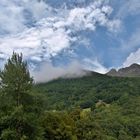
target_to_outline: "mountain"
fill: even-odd
[[[133,78],[129,77],[113,77],[92,72],[91,74],[86,76],[75,78],[60,78],[56,80],[51,81],[47,83],[38,84],[34,86],[34,91],[43,95],[45,100],[46,106],[45,104],[46,109],[52,110],[53,109],[55,110],[62,109],[60,110],[72,108],[79,106],[83,108],[87,107],[91,107],[95,105],[99,100],[102,100],[107,103],[117,102],[126,95],[128,96],[135,95],[139,95],[140,87],[140,78],[138,77]]]
[[[117,71],[118,70],[112,69],[107,73],[108,76],[112,76],[125,77],[140,77],[140,65],[138,64],[133,64],[128,67],[122,68]]]
[[[76,131],[76,136],[78,133],[78,137],[76,140],[109,140],[140,140],[140,94],[140,77],[114,77],[106,75],[99,74],[94,72],[89,73],[91,74],[82,77],[74,78],[60,78],[56,80],[51,81],[47,83],[38,84],[34,86],[33,93],[38,95],[42,99],[41,103],[37,100],[36,104],[39,105],[43,103],[45,105],[41,108],[46,111],[45,120],[48,122],[42,124],[46,124],[45,129],[46,136],[48,136],[51,129],[52,129],[55,135],[61,132],[66,132],[64,125],[65,121],[60,120],[66,120],[66,128],[68,128],[70,134]],[[71,123],[75,131],[72,131],[69,125]],[[59,126],[61,129],[55,129],[54,124]],[[65,113],[70,117],[64,117]],[[135,64],[133,67],[137,67]],[[47,118],[47,113],[49,113]],[[73,121],[71,122],[71,118]]]

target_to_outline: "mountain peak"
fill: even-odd
[[[114,69],[112,69],[106,74],[110,76],[127,77],[140,77],[140,65],[135,63],[133,64],[128,67],[122,68],[117,71]]]
[[[135,68],[139,68],[140,66],[139,64],[135,63],[134,63],[128,67]]]

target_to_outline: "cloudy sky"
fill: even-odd
[[[133,63],[140,63],[140,0],[19,0],[1,0],[0,5],[0,66],[2,67],[6,59],[11,55],[13,51],[24,54],[24,59],[28,61],[31,69],[36,70],[45,65],[53,67],[69,67],[69,65],[77,63],[78,68],[80,64],[84,69],[88,69],[103,73],[104,73],[109,69],[113,67],[118,68],[128,66]]]

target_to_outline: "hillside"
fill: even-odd
[[[49,82],[50,83],[39,84],[34,87],[34,92],[39,93],[43,96],[44,106],[44,110],[47,110],[46,117],[45,121],[47,122],[45,128],[46,128],[46,132],[54,136],[60,136],[59,132],[54,128],[54,124],[63,132],[63,127],[70,133],[73,133],[74,137],[70,139],[81,140],[140,140],[140,81],[140,77],[114,77],[100,74],[96,73],[91,73],[91,75],[85,76],[81,78],[64,79],[60,79]],[[64,125],[62,128],[61,124],[65,124],[65,128]],[[71,128],[70,132],[67,128]],[[49,134],[48,137],[50,139]]]
[[[130,78],[112,77],[105,75],[98,74],[93,72],[91,75],[85,76],[81,78],[61,79],[55,80],[48,83],[40,84],[39,84],[34,87],[34,91],[43,94],[46,98],[46,108],[49,109],[54,109],[59,110],[68,109],[80,106],[82,108],[90,107],[94,107],[96,103],[100,100],[102,100],[107,103],[111,104],[112,103],[118,103],[125,95],[129,98],[137,96],[140,96],[140,78]]]

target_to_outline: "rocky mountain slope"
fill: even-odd
[[[140,65],[138,64],[133,64],[128,67],[119,69],[118,71],[115,69],[111,69],[107,74],[108,76],[112,76],[125,77],[140,77]]]

